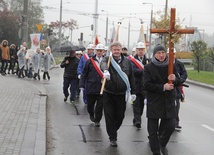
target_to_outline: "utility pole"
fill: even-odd
[[[28,8],[28,0],[24,0],[24,7],[23,14],[21,18],[22,18],[22,27],[21,34],[22,42],[28,42],[28,24],[27,20]]]
[[[98,15],[99,17],[98,10],[98,0],[95,0],[95,11],[93,15],[94,21],[94,25],[93,23],[94,27],[93,35],[94,39],[95,37],[98,32],[97,33],[98,27],[98,23],[97,25],[98,19]],[[93,40],[93,39],[92,38],[92,40]]]
[[[128,45],[127,48],[129,52],[130,39],[130,17],[129,17],[128,30]]]
[[[60,0],[60,21],[59,25],[60,23],[59,30],[59,47],[61,47],[61,36],[62,22],[62,0]]]

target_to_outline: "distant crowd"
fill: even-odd
[[[49,69],[52,61],[54,66],[56,64],[53,56],[51,52],[51,48],[49,46],[43,49],[38,48],[34,50],[35,49],[27,49],[27,45],[24,41],[21,45],[9,44],[7,40],[3,40],[1,44],[0,45],[0,60],[1,64],[0,74],[4,76],[8,74],[18,75],[16,76],[19,78],[23,78],[25,77],[32,78],[35,80],[40,80],[40,73],[42,66],[44,70],[43,75],[43,79],[46,80],[46,79],[50,80]]]

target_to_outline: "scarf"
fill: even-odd
[[[161,62],[154,57],[153,57],[151,61],[154,65],[160,67],[164,67],[168,65],[168,58],[167,56],[163,62]]]
[[[111,63],[114,68],[118,73],[122,79],[125,83],[127,87],[125,98],[126,103],[127,102],[130,96],[130,92],[131,90],[129,80],[127,75],[123,72],[121,68],[113,58],[111,59]]]

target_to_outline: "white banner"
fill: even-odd
[[[35,49],[40,48],[40,38],[41,34],[39,33],[37,34],[30,34],[31,42],[31,49],[34,49],[37,50]]]

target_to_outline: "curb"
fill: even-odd
[[[191,84],[205,88],[207,88],[213,90],[214,90],[214,85],[211,85],[203,83],[196,81],[188,79],[187,78],[186,83],[187,83]]]

